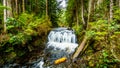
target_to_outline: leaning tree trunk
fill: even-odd
[[[86,34],[85,37],[84,37],[82,42],[77,49],[72,58],[73,60],[78,57],[78,55],[82,52],[83,48],[85,50],[84,48],[88,38],[87,38]],[[86,29],[88,30],[89,29],[88,26],[89,23],[88,23],[90,19],[91,11],[93,11],[94,7],[93,9],[94,3],[93,5],[94,0],[89,0],[89,5],[88,9],[89,7],[88,12],[88,18],[87,25]],[[86,47],[87,49],[87,46]]]
[[[4,9],[4,32],[6,32],[6,23],[7,15],[7,11],[8,10]],[[8,6],[6,4],[6,0],[3,0],[3,5],[6,6]]]
[[[82,42],[77,49],[72,58],[74,61],[76,59],[83,49],[84,48],[87,41],[87,37],[85,36]]]

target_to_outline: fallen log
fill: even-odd
[[[79,53],[80,54],[84,47],[86,43],[87,39],[87,37],[84,37],[84,38],[82,42],[77,49],[72,58],[73,60],[78,57]]]

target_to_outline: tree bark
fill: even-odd
[[[89,0],[89,4],[88,11],[88,17],[87,24],[89,22],[91,11],[91,4],[92,0]]]
[[[46,0],[46,19],[48,16],[48,0]]]
[[[101,6],[99,5],[104,1],[102,0],[98,0],[97,2],[97,6]]]
[[[12,11],[11,0],[7,0],[7,7],[11,8],[7,10],[7,18],[12,17]]]
[[[119,9],[120,7],[120,0],[119,1]]]
[[[92,20],[89,18],[93,17],[91,16],[94,15],[94,4],[95,0],[89,0],[89,2],[88,13],[87,26],[87,28],[86,26],[87,30],[88,28],[87,29],[88,25],[88,23]],[[92,14],[93,15],[91,15],[91,14]]]
[[[18,14],[18,0],[15,0],[16,9],[15,7],[16,11],[16,14]]]
[[[25,12],[25,4],[24,0],[22,0],[22,11]]]
[[[87,39],[87,37],[85,37],[82,42],[77,49],[72,58],[73,60],[76,59],[83,49],[86,43]]]
[[[77,0],[75,0],[76,4],[76,22],[77,28],[79,25],[79,21],[78,10],[78,4]]]
[[[110,0],[110,21],[113,20],[113,0]]]
[[[77,28],[79,25],[79,21],[78,12],[78,8],[76,6],[76,22]]]
[[[85,25],[84,14],[84,9],[83,0],[81,0],[81,14],[83,25]]]
[[[7,15],[7,11],[8,10],[4,9],[4,31],[6,34],[6,23]],[[3,0],[3,5],[6,6],[8,6],[6,4],[6,0]]]

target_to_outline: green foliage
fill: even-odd
[[[76,14],[78,11],[78,18],[79,16],[80,4],[80,0],[68,0],[68,3],[65,14],[66,18],[66,22],[67,22],[69,27],[77,26],[75,25],[77,17],[76,19]],[[80,17],[79,20],[80,22]]]
[[[16,18],[8,18],[6,22],[7,24],[7,31],[8,39],[7,39],[4,41],[0,40],[0,47],[1,47],[0,51],[3,53],[5,53],[6,59],[2,59],[7,62],[11,61],[17,57],[21,57],[29,52],[33,51],[36,48],[34,48],[35,46],[40,47],[42,47],[39,45],[43,45],[45,41],[44,41],[47,34],[50,29],[51,25],[51,23],[48,18],[47,20],[44,16],[40,18],[36,16],[33,15],[35,14],[30,14],[24,13],[22,14]],[[39,40],[37,39],[41,40],[37,42],[34,40]],[[4,38],[4,35],[1,35],[1,37],[3,36]],[[37,44],[34,44],[35,43]],[[9,57],[11,58],[8,58]]]
[[[51,23],[52,21],[52,26],[54,27],[58,27],[58,23],[57,23],[59,19],[59,13],[61,12],[61,8],[59,6],[60,3],[56,0],[49,0],[48,3],[49,8],[48,9],[48,18],[49,16]]]
[[[26,43],[26,41],[31,40],[32,37],[30,36],[35,36],[39,33],[35,30],[39,29],[39,25],[46,23],[48,22],[43,21],[44,18],[39,19],[39,18],[32,16],[34,15],[24,13],[20,15],[18,19],[13,18],[9,18],[7,21],[7,29],[10,34],[10,36],[9,43],[13,45],[16,45],[21,44],[21,45]],[[49,27],[49,24],[48,25]]]
[[[111,23],[108,23],[108,20],[101,20],[100,18],[100,20],[93,22],[89,22],[89,28],[87,32],[86,30],[86,36],[88,37],[88,41],[87,45],[89,45],[89,47],[87,51],[86,49],[86,54],[88,51],[88,55],[91,54],[94,56],[88,61],[89,63],[88,62],[89,66],[88,67],[103,68],[109,68],[109,67],[111,68],[119,62],[115,57],[117,56],[117,57],[119,56],[118,52],[119,48],[118,48],[114,49],[114,52],[113,50],[114,54],[111,54],[111,49],[113,49],[113,48],[110,47],[118,46],[119,47],[119,43],[117,38],[119,38],[120,36],[119,29],[120,29],[119,25],[116,20],[111,21]],[[108,43],[113,43],[112,45]]]
[[[94,37],[95,35],[95,31],[87,31],[86,34],[87,38],[90,39]]]
[[[117,9],[114,13],[114,19],[120,21],[120,9],[118,7]]]
[[[119,26],[115,21],[113,21],[109,24],[111,25],[108,25],[108,31],[113,32],[118,31],[118,30],[120,27],[119,28],[120,24]]]
[[[16,34],[18,35],[12,35],[9,40],[9,43],[13,45],[20,44],[25,44],[27,42],[25,41],[29,39],[30,41],[31,37],[26,35],[25,35],[21,33]]]
[[[83,27],[82,25],[78,26],[73,26],[73,30],[74,29],[76,34],[78,34],[82,33]]]
[[[23,13],[18,17],[18,21],[21,23],[21,27],[22,25],[25,26],[23,25],[27,26],[25,25],[29,24],[30,21],[34,20],[34,17],[33,16],[35,15],[31,14]]]
[[[4,51],[6,52],[10,52],[14,51],[14,48],[12,47],[7,47],[9,48]]]
[[[99,20],[95,22],[90,22],[91,30],[100,31],[106,31],[108,27],[108,21],[106,20]]]

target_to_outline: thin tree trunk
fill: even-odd
[[[120,7],[120,0],[119,1],[119,9]]]
[[[76,24],[78,28],[79,25],[79,4],[78,6],[79,0],[75,0],[75,2],[76,6],[75,4],[76,10]]]
[[[97,6],[101,6],[99,5],[104,1],[102,0],[98,0],[97,2]]]
[[[94,12],[94,1],[96,0],[89,0],[89,4],[88,11],[88,15],[87,26],[88,28],[88,23],[92,20],[90,19],[91,17],[91,13],[93,16]]]
[[[19,0],[18,3],[18,13],[19,15],[22,11],[22,1]]]
[[[7,0],[7,7],[11,8],[7,10],[7,18],[12,17],[12,9],[11,4],[11,0]]]
[[[72,58],[73,60],[78,57],[78,56],[81,52],[85,46],[85,45],[87,41],[87,37],[85,36],[82,42],[77,49]],[[87,25],[86,23],[87,27],[85,28],[89,29],[88,26],[90,19],[91,11],[93,11],[94,7],[94,2],[93,4],[94,0],[89,0],[88,15]],[[81,2],[82,4],[82,1]],[[82,7],[82,6],[81,5],[81,7]]]
[[[89,22],[91,10],[91,1],[93,0],[89,0],[89,4],[88,11],[88,21],[86,22]]]
[[[6,34],[6,23],[7,15],[7,11],[8,10],[4,9],[4,31]],[[6,6],[8,6],[6,4],[6,0],[3,0],[3,5]]]
[[[94,16],[94,12],[95,6],[95,0],[92,0],[91,7],[91,12],[92,18]]]
[[[84,15],[84,11],[83,0],[81,0],[81,14],[83,25],[85,25]]]
[[[38,0],[35,0],[35,5],[36,3],[35,10],[36,8],[35,13],[38,13],[38,5],[37,7],[38,3]]]
[[[22,0],[22,11],[25,12],[25,4],[24,0]]]
[[[15,7],[16,11],[16,14],[18,14],[18,0],[15,0],[16,8]]]
[[[78,13],[78,9],[76,5],[76,24],[78,28],[79,24],[79,20]]]
[[[110,0],[110,21],[113,20],[113,0]]]
[[[48,16],[48,0],[46,0],[46,19]]]

